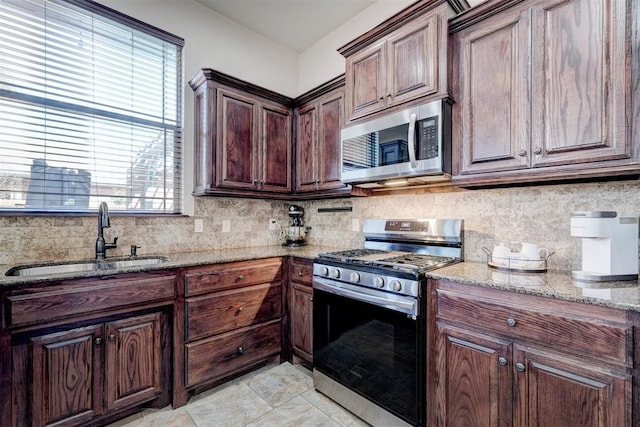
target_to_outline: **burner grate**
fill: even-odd
[[[373,255],[389,253],[389,251],[376,249],[352,249],[348,250],[334,252],[324,253],[318,254],[319,258],[325,259],[338,260],[343,262],[347,262],[351,261],[355,258]]]

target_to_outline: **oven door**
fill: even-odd
[[[319,372],[412,425],[420,425],[425,383],[422,343],[423,332],[420,328],[421,323],[417,308],[417,299],[392,295],[396,301],[388,301],[384,292],[368,289],[366,294],[359,294],[356,290],[358,286],[347,285],[322,278],[314,278],[313,307],[314,367]]]

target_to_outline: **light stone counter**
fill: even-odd
[[[621,309],[629,309],[640,312],[640,288],[638,280],[632,281],[600,282],[580,282],[572,279],[570,272],[549,271],[545,273],[519,273],[496,269],[479,262],[464,262],[436,270],[428,273],[428,277],[453,281],[461,283],[511,291],[565,300],[598,305]]]
[[[0,287],[5,288],[18,285],[33,283],[40,283],[53,280],[66,280],[111,275],[123,273],[133,273],[145,271],[178,269],[184,267],[214,264],[237,261],[243,261],[274,257],[294,256],[304,258],[312,259],[322,252],[329,252],[338,250],[340,248],[316,246],[308,246],[292,248],[277,246],[265,246],[261,247],[255,247],[217,250],[197,252],[144,254],[144,256],[162,256],[167,257],[169,261],[165,263],[135,267],[129,267],[116,270],[109,270],[60,274],[45,276],[30,276],[13,277],[4,275],[13,265],[0,265]],[[41,266],[47,263],[40,263]]]

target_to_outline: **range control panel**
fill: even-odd
[[[429,232],[429,222],[425,221],[416,221],[404,220],[400,221],[396,220],[390,220],[386,222],[385,227],[385,231],[399,231],[406,232],[404,231],[421,232]]]

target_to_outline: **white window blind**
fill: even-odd
[[[182,210],[181,108],[182,96],[181,53],[184,40],[87,0],[0,0],[0,143],[0,212],[79,212],[95,210],[102,201],[108,202],[110,210],[146,213],[178,213]]]

